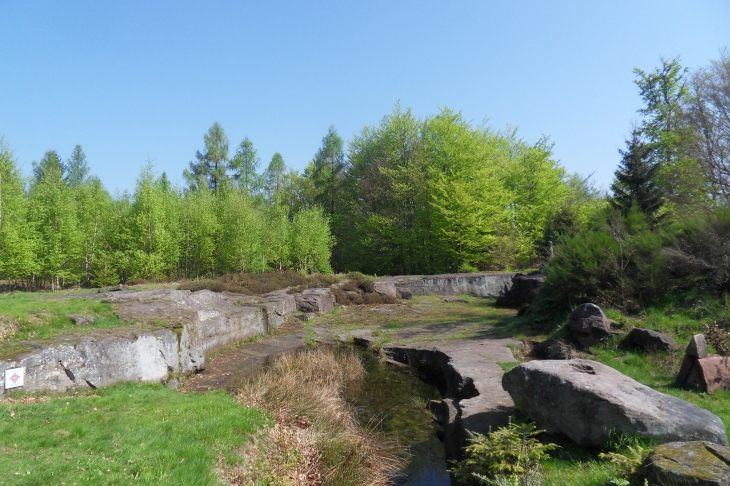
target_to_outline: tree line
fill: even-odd
[[[681,297],[685,302],[695,302],[702,293],[721,295],[730,290],[730,56],[723,50],[719,59],[693,71],[682,66],[679,58],[665,59],[653,71],[635,70],[635,82],[644,104],[638,111],[640,118],[633,125],[620,156],[610,194],[583,223],[577,224],[568,218],[561,226],[554,256],[546,265],[547,282],[537,305],[547,317],[551,310],[566,310],[581,302],[598,302],[630,312],[636,312],[652,304]]]

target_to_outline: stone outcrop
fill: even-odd
[[[477,296],[488,296],[497,297],[502,295],[512,287],[512,277],[516,274],[509,272],[485,272],[481,273],[447,274],[418,277],[395,277],[385,278],[380,280],[394,283],[396,287],[402,289],[407,288],[415,295],[438,294],[455,294],[464,293]]]
[[[652,484],[679,486],[730,486],[730,449],[720,445],[704,441],[693,441],[689,442],[675,442],[659,445],[650,454],[640,469],[642,475]]]
[[[505,374],[502,382],[517,406],[541,428],[550,433],[563,433],[581,446],[599,446],[605,443],[612,433],[621,432],[651,438],[661,442],[702,440],[727,445],[727,437],[723,423],[718,417],[708,411],[683,400],[661,393],[641,384],[610,367],[590,360],[575,359],[564,361],[534,361],[522,364]]]
[[[165,381],[170,375],[192,373],[205,369],[205,355],[214,349],[264,332],[283,323],[284,315],[296,309],[294,296],[283,293],[275,293],[261,298],[233,294],[223,295],[206,290],[195,292],[166,289],[141,292],[120,291],[104,295],[105,301],[115,303],[118,316],[141,327],[158,327],[161,321],[168,329],[147,331],[124,328],[96,332],[84,337],[68,338],[60,342],[36,345],[37,349],[14,360],[0,361],[0,374],[7,368],[26,367],[25,391],[32,392],[45,390],[64,391],[84,386],[99,387],[122,381]]]
[[[678,385],[690,387],[711,393],[717,390],[730,390],[730,358],[718,355],[709,355],[705,335],[699,334],[692,337],[687,347],[676,381]]]
[[[297,294],[295,298],[297,309],[305,313],[312,312],[326,312],[330,311],[334,308],[335,300],[335,296],[329,288],[318,288],[316,289],[309,289],[305,290],[301,293]]]
[[[570,316],[568,326],[572,336],[581,346],[588,347],[597,343],[602,339],[610,335],[611,329],[610,322],[598,305],[589,303],[585,303],[576,308]]]
[[[526,274],[520,273],[515,274],[512,278],[512,284],[509,290],[505,291],[504,294],[497,299],[497,305],[507,307],[519,308],[523,305],[531,303],[534,299],[544,283],[546,276],[543,272],[537,271]]]
[[[629,333],[621,342],[619,346],[622,349],[642,349],[649,352],[654,352],[661,351],[672,352],[676,351],[677,347],[676,343],[672,337],[667,334],[652,330],[640,328],[634,328]]]

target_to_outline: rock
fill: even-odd
[[[638,328],[634,328],[630,332],[621,342],[619,346],[620,349],[642,349],[651,352],[663,351],[672,352],[676,350],[677,346],[673,338],[667,334],[648,329]]]
[[[576,359],[565,361],[533,361],[522,364],[504,375],[502,382],[505,389],[519,408],[548,433],[563,433],[581,446],[601,446],[616,432],[651,438],[660,442],[702,440],[727,445],[727,438],[722,420],[710,412],[680,399],[661,393],[641,384],[610,367],[590,360]]]
[[[344,291],[345,296],[352,302],[356,300],[361,300],[361,295],[359,292],[355,291]]]
[[[413,296],[411,289],[404,287],[397,287],[396,290],[396,296],[397,298],[407,300],[412,298]]]
[[[684,382],[685,385],[705,391],[711,394],[718,389],[723,390],[730,390],[730,357],[715,355],[711,355],[700,359],[695,359],[686,375]],[[690,355],[685,355],[686,359]]]
[[[470,301],[460,298],[451,297],[447,297],[442,300],[446,303],[463,303],[468,304],[469,302]]]
[[[394,283],[390,281],[379,281],[374,283],[374,291],[382,295],[387,295],[397,299],[397,291]]]
[[[180,386],[179,380],[178,380],[174,378],[167,381],[166,385],[169,389],[177,391],[179,388],[179,384]]]
[[[704,358],[708,356],[707,343],[704,334],[697,334],[692,337],[686,349],[685,353],[690,356],[697,358]]]
[[[605,337],[610,335],[611,329],[610,322],[600,308],[596,304],[587,303],[581,305],[573,311],[569,319],[568,325],[572,335],[579,344],[584,347],[588,347],[595,344]]]
[[[483,273],[463,273],[434,275],[418,277],[414,276],[405,276],[385,278],[381,280],[392,281],[397,288],[409,288],[413,295],[440,294],[452,295],[463,293],[478,296],[490,296],[497,297],[503,295],[512,285],[512,277],[516,274],[509,272],[485,272]]]
[[[651,453],[642,465],[640,471],[645,478],[653,484],[680,486],[686,485],[701,486],[730,486],[730,448],[704,441],[693,441],[691,442],[675,442],[659,445]]]
[[[567,360],[576,358],[578,356],[573,347],[566,343],[560,340],[549,340],[541,342],[534,342],[530,343],[531,353],[534,357],[541,359]]]
[[[536,271],[528,274],[518,273],[512,277],[512,285],[510,289],[504,292],[504,294],[497,299],[497,305],[507,307],[519,308],[525,304],[529,304],[533,301],[543,284],[546,278],[546,274],[540,271]]]
[[[67,317],[72,320],[77,326],[82,326],[91,325],[95,323],[95,317],[91,316],[88,316],[72,314]]]
[[[316,317],[317,314],[315,313],[304,313],[296,316],[299,319],[305,322],[306,322]]]
[[[295,298],[298,310],[306,313],[311,312],[326,312],[331,311],[334,307],[335,299],[334,295],[329,288],[319,288],[317,289],[309,289],[305,290],[301,293],[297,294]]]

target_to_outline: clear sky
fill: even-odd
[[[254,143],[265,166],[277,150],[289,166],[301,171],[316,151],[331,123],[346,141],[390,112],[396,100],[419,116],[434,114],[441,106],[456,109],[477,125],[487,118],[491,127],[517,126],[522,137],[532,143],[545,133],[555,144],[555,156],[570,172],[593,173],[597,184],[608,187],[619,158],[617,154],[641,105],[633,79],[632,68],[654,69],[661,57],[679,56],[690,69],[709,64],[730,41],[730,1],[622,1],[334,1],[330,2],[156,1],[0,1],[0,131],[26,175],[47,149],[56,149],[65,160],[77,143],[82,145],[91,168],[111,191],[131,190],[147,156],[173,180],[182,180],[181,172],[203,146],[203,134],[215,120],[223,125],[233,148],[247,135]]]

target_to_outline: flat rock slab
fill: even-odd
[[[242,382],[268,364],[272,358],[282,354],[306,348],[304,331],[293,334],[282,336],[277,336],[250,343],[242,344],[236,347],[224,351],[210,361],[206,369],[190,378],[183,387],[185,391],[201,393],[217,389],[223,389],[234,392]]]
[[[505,374],[502,383],[520,409],[534,421],[538,427],[550,433],[563,433],[581,446],[602,446],[616,431],[651,438],[661,442],[704,440],[724,445],[728,444],[725,428],[721,419],[710,412],[688,402],[659,392],[639,383],[609,366],[591,360],[576,359],[567,361],[549,360],[524,363]]]
[[[674,442],[660,445],[655,448],[641,467],[641,474],[653,484],[664,484],[676,486],[692,485],[697,486],[730,486],[730,448],[703,441],[694,441],[692,442]]]

